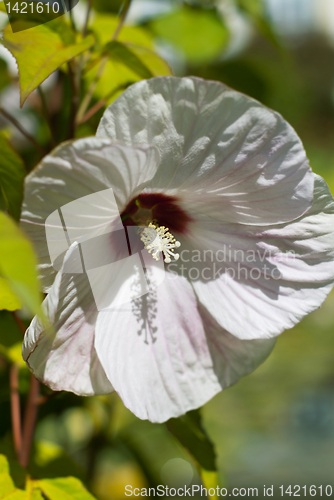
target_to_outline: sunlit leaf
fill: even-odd
[[[150,25],[155,35],[170,42],[183,51],[191,63],[197,63],[208,62],[218,56],[225,47],[229,37],[227,28],[218,16],[215,10],[211,9],[201,9],[185,5],[184,7],[165,16],[151,22]]]
[[[218,480],[218,475],[216,471],[209,471],[202,468],[201,467],[200,472],[201,478],[205,488],[209,491],[211,489],[217,492]],[[215,493],[214,495],[210,495],[210,499],[213,500],[218,500],[217,494]]]
[[[39,86],[46,78],[63,64],[90,48],[95,43],[95,39],[93,35],[89,35],[83,39],[77,38],[71,29],[64,20],[59,18],[39,26],[31,27],[27,21],[25,31],[13,33],[10,26],[7,26],[4,31],[4,38],[2,42],[10,51],[16,59],[18,65],[20,76],[20,101],[21,107],[31,92]]]
[[[22,307],[21,303],[17,297],[12,291],[9,286],[8,281],[1,277],[0,278],[0,310],[3,310],[14,311],[21,308]]]
[[[36,269],[37,261],[31,244],[24,234],[15,223],[7,214],[0,212],[0,275],[6,279],[11,290],[22,304],[26,305],[33,314],[41,314],[41,297],[39,285],[37,278]]]
[[[34,488],[31,496],[31,500],[44,500],[44,497],[42,495],[42,491],[38,488]]]
[[[97,46],[102,47],[111,41],[114,32],[119,22],[119,16],[104,13],[104,14],[95,13],[90,29],[94,34],[98,42]],[[120,32],[117,41],[127,43],[129,42],[149,48],[153,49],[153,38],[147,29],[142,27],[124,26]]]
[[[21,158],[11,147],[4,132],[0,132],[0,149],[1,153],[0,170],[0,188],[1,194],[9,214],[18,220],[20,216],[21,205],[23,197],[23,186],[25,174],[25,169],[24,164]]]
[[[89,493],[83,485],[77,478],[71,477],[66,478],[46,479],[41,480],[37,482],[38,485],[49,500],[95,500],[93,496]]]
[[[117,97],[119,92],[123,91],[129,85],[144,78],[149,78],[153,76],[163,76],[172,74],[171,70],[166,62],[149,48],[135,45],[130,43],[122,44],[118,42],[112,42],[111,44],[107,44],[106,49],[110,56],[102,76],[99,80],[94,96],[99,99],[104,98],[108,99],[108,104]],[[94,66],[85,74],[86,86],[94,79],[99,64],[99,60],[97,60]]]
[[[172,72],[169,66],[165,60],[159,56],[154,51],[142,46],[128,44],[128,46],[135,55],[140,59],[145,62],[145,64],[151,73],[153,77],[158,76],[172,75]]]
[[[122,65],[126,67],[141,79],[147,79],[152,77],[153,75],[147,65],[129,48],[125,45],[119,42],[115,41],[107,44],[104,49],[104,54],[108,54],[111,60],[117,62]]]
[[[10,471],[9,464],[7,459],[4,455],[0,455],[0,500],[29,500],[28,493],[16,487],[12,478],[10,475]]]
[[[170,419],[166,424],[168,429],[188,451],[194,458],[202,468],[208,471],[216,471],[216,456],[213,444],[204,429],[201,422],[201,418],[199,410],[195,410],[187,413],[182,417]]]

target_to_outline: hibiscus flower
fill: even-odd
[[[36,377],[53,389],[72,391],[80,395],[106,394],[116,390],[127,407],[140,418],[160,423],[202,405],[220,391],[254,370],[271,352],[277,336],[321,305],[334,284],[334,201],[324,180],[312,173],[301,142],[292,127],[278,114],[254,100],[219,83],[195,78],[162,77],[139,82],[128,88],[105,112],[95,138],[85,138],[63,144],[46,157],[27,178],[21,223],[35,244],[39,257],[41,279],[48,294],[43,305],[53,327],[46,329],[36,317],[32,322],[24,338],[23,356]],[[68,223],[65,245],[63,229],[71,202],[87,200],[76,214],[80,221]],[[51,222],[58,259],[51,259],[44,226],[47,219]],[[100,202],[89,202],[91,196],[100,196]],[[109,206],[111,198],[117,214]]]

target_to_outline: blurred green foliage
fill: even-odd
[[[184,5],[183,7],[159,19],[151,21],[149,25],[154,35],[175,45],[175,47],[182,50],[189,63],[196,64],[206,63],[219,57],[228,42],[228,31],[222,20],[214,9],[205,9]]]

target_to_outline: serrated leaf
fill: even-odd
[[[183,51],[191,63],[206,63],[218,57],[226,45],[229,37],[228,30],[219,17],[214,9],[205,9],[184,5],[184,7],[151,22],[150,26],[155,35],[168,41]]]
[[[211,441],[201,423],[201,418],[199,410],[195,410],[187,413],[182,417],[170,419],[166,424],[167,428],[188,451],[194,458],[202,468],[208,471],[216,471],[216,455],[213,443]]]
[[[6,279],[11,290],[21,303],[26,305],[31,312],[35,314],[41,315],[41,304],[42,300],[36,270],[37,262],[33,248],[30,242],[11,217],[0,211],[0,275]]]
[[[44,479],[36,482],[42,491],[45,496],[50,500],[95,500],[95,498],[87,491],[83,485],[77,478],[71,477],[66,478]]]
[[[10,26],[7,26],[4,31],[4,37],[2,42],[16,59],[18,65],[20,76],[20,105],[22,106],[29,95],[34,90],[51,74],[64,64],[94,45],[95,41],[93,36],[89,35],[83,39],[76,39],[76,36],[68,25],[63,20],[58,18],[39,26],[32,27],[33,25],[27,22],[25,26],[25,30],[13,33]]]
[[[23,186],[25,174],[25,169],[23,161],[17,153],[13,149],[9,143],[4,132],[0,132],[0,149],[1,153],[0,166],[0,190],[7,209],[10,215],[11,215],[17,220],[19,220],[23,195]]]

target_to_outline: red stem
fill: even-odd
[[[15,364],[11,366],[10,376],[11,400],[12,423],[15,449],[18,456],[18,461],[23,467],[27,468],[29,461],[37,416],[39,404],[40,404],[40,383],[31,373],[30,380],[30,387],[27,401],[23,427],[23,435],[21,428],[20,405],[18,377],[18,369]],[[26,328],[23,322],[16,312],[14,312],[13,315],[24,337]]]
[[[19,328],[20,329],[23,336],[25,335],[26,327],[23,322],[22,320],[17,313],[18,312],[13,312],[13,316]]]
[[[10,368],[10,388],[11,410],[12,428],[13,430],[14,446],[17,457],[19,457],[20,452],[22,445],[22,440],[21,417],[20,405],[19,386],[19,382],[18,377],[19,371],[17,365],[13,364]]]
[[[23,431],[23,436],[22,445],[19,457],[19,461],[22,466],[26,468],[28,466],[33,439],[39,404],[39,390],[40,384],[38,380],[31,373],[31,377],[30,388],[26,408],[24,424]]]

